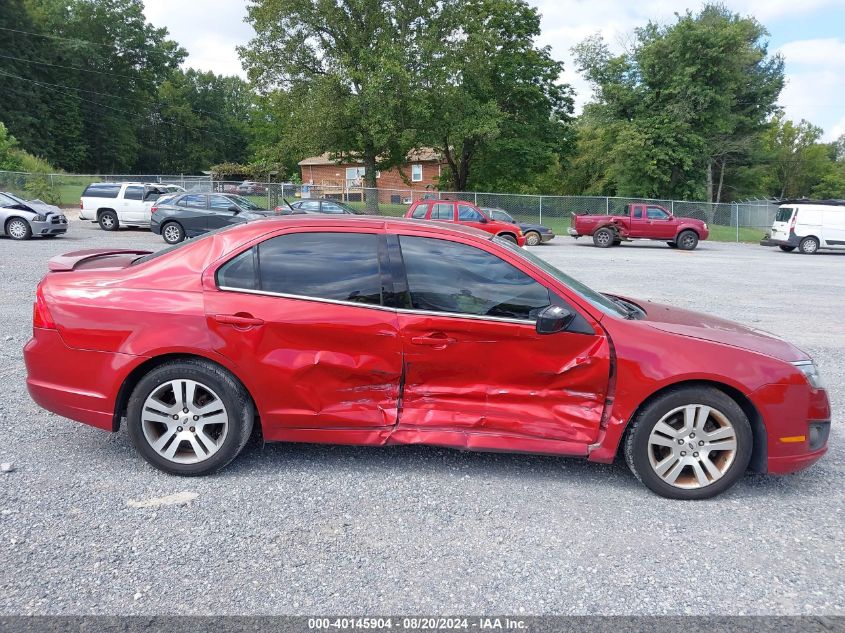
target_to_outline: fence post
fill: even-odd
[[[477,193],[478,192],[474,192],[474,203],[477,207],[478,206]]]
[[[736,203],[736,243],[739,243],[739,205],[740,204]]]
[[[673,216],[674,214],[674,200],[671,200],[671,212]]]
[[[543,201],[543,196],[541,195],[540,194],[539,205],[539,223],[542,224]]]
[[[606,197],[606,215],[609,215],[609,197]]]

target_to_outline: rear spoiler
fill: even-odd
[[[72,271],[79,263],[93,259],[117,255],[133,255],[144,256],[152,253],[152,251],[127,249],[87,249],[68,253],[50,259],[48,265],[49,270],[55,272]]]

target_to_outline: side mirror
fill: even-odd
[[[575,318],[574,314],[565,308],[558,306],[548,306],[538,314],[536,322],[536,330],[538,334],[552,334],[566,330]]]
[[[240,208],[234,204],[229,206],[228,211],[238,214],[240,212]]]
[[[488,223],[488,219],[486,217],[482,216],[480,222],[480,223],[484,224]]]

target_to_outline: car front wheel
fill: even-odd
[[[534,231],[530,231],[525,233],[526,243],[527,246],[536,246],[541,244],[541,238],[540,234]]]
[[[517,239],[514,235],[507,233],[506,233],[504,234],[499,235],[500,238],[508,241],[515,244],[519,244]]]
[[[752,452],[753,434],[747,417],[736,401],[719,389],[702,386],[673,389],[655,398],[637,413],[626,436],[624,447],[625,458],[634,475],[652,491],[667,498],[690,500],[710,498],[730,488],[746,471]]]
[[[28,240],[32,235],[31,227],[28,222],[20,218],[12,218],[7,223],[5,229],[6,234],[11,238],[15,240]]]
[[[699,241],[698,235],[693,230],[685,230],[687,231],[682,231],[676,240],[677,247],[682,250],[686,250],[690,251],[695,249]]]
[[[177,222],[170,222],[165,224],[161,231],[162,236],[165,242],[169,244],[177,244],[181,242],[185,239],[185,232],[182,226]]]
[[[165,363],[149,372],[134,389],[127,408],[127,421],[130,438],[142,457],[158,469],[175,475],[194,476],[210,474],[224,467],[238,455],[249,438],[253,424],[253,405],[244,387],[223,368],[202,360],[187,359]]]

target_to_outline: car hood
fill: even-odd
[[[537,224],[529,223],[519,223],[518,225],[523,232],[531,230],[539,231],[540,233],[551,232],[551,228],[546,226]]]
[[[62,210],[58,207],[44,202],[36,199],[37,200],[29,200],[24,203],[36,214],[47,215],[55,214],[56,215],[62,215]]]
[[[675,220],[679,222],[695,224],[703,226],[706,222],[698,218],[687,217],[683,216],[675,216]]]
[[[692,311],[652,302],[643,302],[632,299],[625,299],[642,307],[646,312],[645,322],[653,328],[683,336],[696,338],[744,349],[789,362],[809,359],[808,355],[800,349],[768,332],[748,327],[728,320]]]

